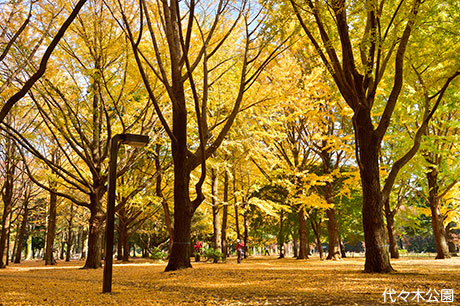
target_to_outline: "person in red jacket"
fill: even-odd
[[[241,261],[244,257],[244,243],[238,239],[237,238],[236,250],[238,258],[237,259],[237,263],[241,263]]]
[[[200,256],[202,248],[202,243],[199,241],[197,241],[194,247],[195,251],[195,262],[200,262]]]

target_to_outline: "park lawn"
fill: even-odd
[[[460,258],[439,261],[431,258],[404,258],[392,261],[393,266],[398,272],[384,275],[363,273],[364,258],[352,258],[334,262],[330,261],[322,261],[315,257],[301,262],[291,258],[278,260],[274,255],[270,257],[250,257],[238,265],[233,256],[224,264],[200,263],[194,264],[194,268],[167,273],[163,272],[165,264],[138,260],[126,265],[115,265],[113,277],[113,294],[102,294],[102,269],[94,270],[80,270],[83,261],[59,262],[58,266],[44,267],[42,262],[26,262],[19,265],[12,264],[7,268],[0,271],[0,305],[382,305],[384,301],[383,292],[392,288],[396,293],[420,291],[426,292],[435,290],[439,293],[443,289],[453,289],[455,302],[451,303],[432,303],[411,301],[412,295],[405,302],[400,299],[392,304],[387,296],[387,305],[460,305]]]

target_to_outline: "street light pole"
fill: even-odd
[[[111,138],[111,144],[109,162],[108,189],[108,195],[106,225],[106,241],[104,265],[103,280],[103,293],[111,292],[112,282],[113,249],[114,235],[115,204],[116,191],[117,165],[117,159],[119,144],[127,144],[133,146],[142,146],[148,143],[149,137],[144,135],[128,134],[117,134]]]

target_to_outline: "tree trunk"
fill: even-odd
[[[13,248],[11,253],[10,262],[14,262],[15,260],[15,256],[17,252],[18,245],[18,241],[20,233],[20,230],[22,222],[20,220],[18,215],[17,220],[16,230],[16,234],[15,236]]]
[[[11,181],[11,185],[5,181],[4,188],[5,192],[3,195],[4,207],[2,218],[2,229],[0,235],[0,268],[5,268],[8,259],[7,248],[8,236],[8,232],[10,224],[10,214],[11,206],[12,190],[13,186]]]
[[[298,212],[298,216],[299,226],[298,231],[299,229],[299,253],[297,259],[308,259],[307,246],[307,228],[305,212],[305,208],[301,207]]]
[[[53,265],[54,263],[53,253],[55,236],[56,220],[57,194],[50,192],[50,198],[48,212],[48,220],[46,237],[45,256],[45,265]]]
[[[389,197],[385,202],[385,213],[387,224],[386,223],[389,241],[390,256],[395,259],[399,258],[399,254],[397,242],[396,237],[395,228],[394,224],[395,222],[394,218],[395,212],[390,209],[389,201]]]
[[[280,224],[278,238],[278,239],[279,259],[284,258],[284,248],[283,250],[284,242],[284,231],[283,226],[284,221],[283,217],[284,213],[281,209],[280,216]]]
[[[219,213],[219,204],[217,199],[218,195],[218,187],[217,172],[215,169],[211,169],[211,201],[212,205],[213,225],[213,248],[217,250],[221,251],[221,223]],[[214,262],[218,262],[215,259]]]
[[[104,192],[102,185],[95,192],[90,195],[90,210],[89,227],[88,240],[87,255],[85,264],[83,268],[88,269],[94,269],[102,267],[102,234],[104,227],[103,225],[105,218],[104,212],[102,210],[101,199]]]
[[[33,257],[33,248],[32,239],[32,235],[28,235],[27,239],[27,243],[26,258],[27,260],[31,260]]]
[[[190,172],[187,171],[185,161],[186,155],[185,148],[181,155],[179,152],[174,152],[173,156],[176,160],[174,164],[174,240],[172,250],[165,271],[172,271],[192,267],[190,261],[191,249],[190,251],[191,241],[190,233],[191,229],[191,220],[193,215],[192,204],[189,195],[189,188]]]
[[[122,236],[121,231],[119,226],[117,226],[117,232],[118,236],[117,241],[117,260],[122,260],[123,258],[123,244],[121,236]]]
[[[386,237],[383,213],[383,206],[379,172],[379,154],[380,142],[377,135],[374,131],[374,127],[371,119],[370,112],[365,109],[362,109],[357,111],[353,117],[353,121],[355,128],[355,134],[357,150],[357,158],[360,169],[360,174],[363,193],[363,203],[362,214],[365,245],[365,272],[388,273],[394,271],[391,266],[386,246]]]
[[[293,237],[293,256],[294,258],[298,258],[298,243],[297,239]]]
[[[6,251],[6,265],[10,264],[9,263],[10,255],[10,241],[11,227],[11,223],[13,212],[11,209],[10,215],[9,217],[10,223],[7,230],[7,234]]]
[[[80,260],[85,260],[87,256],[87,246],[88,230],[85,228],[83,228],[81,242],[81,256]]]
[[[124,262],[128,262],[130,253],[129,255],[130,250],[128,232],[127,226],[125,223],[121,222],[120,223],[120,232],[121,236],[120,236],[122,247],[123,252],[122,253],[122,261]]]
[[[327,258],[329,260],[338,260],[341,258],[339,241],[338,228],[338,224],[336,216],[335,208],[332,207],[326,210],[326,214],[328,218],[328,226],[329,252]],[[326,149],[328,146],[327,141],[324,140],[322,146],[321,154],[323,170],[324,174],[331,174],[331,164],[332,164],[330,151]],[[324,197],[326,201],[330,205],[334,205],[334,197],[333,182],[327,182],[324,188]]]
[[[455,244],[452,240],[452,233],[454,233],[452,230],[453,226],[454,228],[456,224],[457,223],[451,222],[446,226],[446,238],[448,245],[448,250],[450,255],[456,257],[457,255],[457,248]]]
[[[247,204],[244,200],[243,207],[244,211],[243,216],[243,220],[244,230],[243,234],[244,248],[244,258],[247,258],[249,254],[248,249],[249,251],[248,244],[249,227],[248,224],[248,217]]]
[[[338,230],[338,226],[335,209],[331,208],[326,210],[326,214],[328,218],[328,230],[329,248],[329,252],[327,258],[329,260],[337,260],[341,259],[340,245],[339,240]]]
[[[234,203],[235,219],[235,223],[237,239],[239,239],[241,240],[240,230],[239,221],[239,211],[237,203],[236,190],[236,172],[234,168],[233,171],[233,195]]]
[[[64,259],[65,247],[66,236],[64,230],[60,233],[62,233],[61,241],[61,245],[59,255],[59,259],[62,260]]]
[[[70,216],[68,223],[68,228],[67,241],[66,245],[67,247],[66,252],[66,256],[65,261],[68,262],[70,261],[71,252],[73,235],[72,236],[73,217],[73,203],[71,203]]]
[[[161,145],[156,143],[155,148],[155,167],[158,174],[156,178],[156,195],[163,200],[161,201],[163,209],[165,222],[165,223],[169,236],[169,244],[168,253],[171,254],[174,238],[174,232],[171,220],[168,204],[163,195],[162,190],[162,174],[161,176],[162,170],[160,161]]]
[[[341,254],[342,258],[347,258],[344,244],[342,240],[340,239],[339,241]]]
[[[318,250],[320,259],[323,259],[324,257],[323,249],[322,247],[320,235],[320,222],[316,223],[313,220],[309,220],[311,221],[311,225],[315,236],[317,249]]]
[[[2,191],[3,208],[2,221],[2,228],[0,234],[0,268],[5,268],[6,264],[8,260],[7,248],[9,227],[10,227],[10,213],[12,209],[12,204],[14,184],[15,167],[13,159],[14,150],[15,146],[12,140],[9,136],[6,136],[4,169],[5,169],[4,177],[4,181]]]
[[[227,238],[227,234],[228,212],[228,190],[229,180],[228,173],[229,172],[225,171],[224,178],[224,192],[223,199],[224,203],[223,204],[222,223],[221,238],[222,248],[222,252],[224,255],[224,260],[225,260],[228,254]]]
[[[187,142],[187,110],[182,68],[183,68],[178,21],[176,14],[179,11],[176,6],[178,2],[172,1],[170,6],[164,9],[170,13],[166,23],[167,33],[167,38],[170,52],[171,66],[171,92],[170,96],[172,101],[172,132],[175,138],[172,142],[172,154],[174,165],[174,241],[168,264],[164,271],[170,271],[187,268],[191,267],[190,259],[191,251],[191,220],[200,199],[197,197],[197,202],[192,204],[189,193],[190,175],[192,170]],[[206,175],[205,171],[202,175]]]
[[[450,258],[446,237],[446,233],[443,224],[443,218],[440,212],[439,203],[439,199],[438,194],[439,188],[437,179],[438,173],[435,168],[430,168],[430,171],[426,175],[428,180],[429,194],[428,198],[431,212],[432,216],[432,222],[433,234],[435,239],[435,243],[437,254],[436,259],[443,259]]]

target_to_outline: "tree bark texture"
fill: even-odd
[[[355,128],[355,136],[359,150],[357,158],[360,166],[360,172],[363,194],[363,205],[362,212],[364,236],[365,236],[365,271],[370,272],[387,273],[393,271],[390,262],[386,246],[386,236],[383,215],[383,206],[379,172],[379,153],[380,141],[375,133],[370,114],[368,111],[358,111],[353,117],[353,121]]]
[[[185,150],[179,150],[176,148],[173,152],[173,158],[177,160],[174,164],[174,240],[172,250],[165,271],[172,271],[191,267],[190,259],[191,251],[190,252],[191,240],[190,234],[191,226],[191,220],[193,215],[192,204],[189,195],[189,172],[187,171],[185,162],[186,156]]]
[[[299,253],[297,259],[306,259],[308,258],[307,247],[307,226],[305,212],[305,208],[301,207],[298,212],[298,216],[299,226],[298,231],[299,229]]]
[[[399,258],[399,254],[397,242],[396,238],[395,227],[394,222],[395,224],[395,222],[394,218],[396,210],[391,210],[389,203],[389,199],[388,197],[385,201],[385,210],[386,224],[389,242],[389,244],[390,254],[391,258],[395,259]]]
[[[436,253],[437,251],[436,259],[443,259],[450,258],[445,229],[443,223],[443,217],[440,212],[439,203],[439,198],[438,194],[439,190],[438,179],[438,173],[435,168],[431,168],[429,172],[426,174],[428,182],[429,192],[428,199],[432,216],[432,224],[433,234],[435,239]]]
[[[88,244],[87,250],[86,261],[84,267],[86,269],[94,269],[102,267],[102,237],[104,226],[105,215],[102,209],[102,202],[101,204],[102,197],[105,191],[103,186],[99,186],[95,189],[94,193],[90,194],[90,216],[89,221]]]

